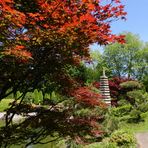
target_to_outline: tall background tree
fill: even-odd
[[[123,45],[116,43],[109,45],[104,48],[104,51],[103,56],[107,65],[107,66],[111,71],[113,76],[123,77],[127,76],[128,78],[132,78],[142,80],[142,79],[146,74],[147,76],[147,60],[145,57],[147,51],[144,49],[145,47],[144,43],[142,42],[138,36],[131,33],[125,33],[126,38],[125,36],[126,43]]]

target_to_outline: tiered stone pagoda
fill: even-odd
[[[109,87],[108,78],[105,74],[105,69],[103,69],[103,74],[100,78],[100,90],[102,95],[105,102],[106,103],[109,105],[111,105],[111,100]]]

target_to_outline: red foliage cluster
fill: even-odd
[[[73,92],[73,95],[76,99],[77,102],[88,106],[97,106],[104,107],[106,106],[104,102],[103,104],[102,97],[101,95],[97,93],[92,91],[91,88],[87,87],[81,87],[77,89]]]
[[[95,138],[103,136],[104,132],[102,129],[102,128],[99,123],[95,121],[97,120],[93,120],[86,118],[88,119],[77,118],[73,118],[75,119],[72,119],[71,118],[70,123],[74,125],[78,128],[82,127],[81,128],[82,132],[81,134],[84,132],[85,132],[85,130],[83,132],[83,128],[85,129],[86,127],[90,130],[86,131],[91,135],[90,136],[96,137]],[[74,136],[76,142],[80,144],[88,144],[87,138],[82,136],[82,135],[76,134],[75,137]]]
[[[98,89],[100,88],[100,83],[96,81],[95,82],[94,81],[92,85]]]
[[[28,61],[32,69],[35,69],[34,64],[38,70],[33,71],[39,74],[31,74],[35,76],[40,74],[43,78],[46,74],[59,86],[65,90],[71,85],[72,87],[75,82],[68,77],[65,70],[65,65],[69,65],[76,66],[80,65],[82,60],[90,60],[89,49],[89,45],[95,42],[101,45],[105,45],[109,43],[117,41],[124,44],[124,36],[120,35],[119,36],[112,34],[110,27],[112,21],[118,19],[125,19],[126,12],[124,10],[124,6],[119,2],[121,1],[111,0],[104,4],[103,1],[97,0],[67,0],[37,0],[27,1],[21,0],[17,1],[11,0],[0,0],[0,10],[1,8],[0,19],[1,23],[0,26],[0,30],[2,33],[3,43],[4,47],[2,52],[4,59],[8,59],[11,55],[14,63],[14,57],[18,61],[24,62]],[[20,29],[25,30],[18,33]],[[16,65],[21,64],[17,62]],[[39,78],[33,78],[36,80]],[[65,85],[62,87],[63,84],[67,84]],[[32,58],[32,60],[28,59]],[[23,71],[27,71],[26,69]]]
[[[16,2],[13,0],[0,0],[1,16],[1,20],[3,25],[1,27],[5,27],[8,23],[15,27],[27,27],[28,31],[34,32],[33,30],[38,31],[44,29],[48,29],[45,31],[51,32],[55,34],[58,34],[64,38],[67,36],[67,40],[72,44],[76,42],[83,45],[83,49],[76,48],[72,51],[74,60],[76,63],[81,61],[80,58],[80,51],[81,49],[86,59],[88,56],[88,45],[92,43],[97,42],[100,44],[107,44],[110,42],[118,41],[122,43],[124,42],[124,36],[117,36],[112,34],[110,28],[110,22],[114,19],[119,18],[124,19],[126,14],[124,11],[124,6],[120,4],[120,1],[114,0],[110,3],[105,5],[104,6],[100,0],[85,0],[81,1],[73,0],[69,1],[61,0],[53,0],[55,1],[49,0],[50,1],[42,0],[33,0],[30,5],[30,8],[25,8],[24,3],[20,1]],[[34,9],[34,12],[29,11],[30,9]],[[29,35],[26,39],[31,38]],[[32,8],[34,3],[34,8]],[[69,47],[66,48],[69,50]]]
[[[17,57],[20,62],[27,62],[30,58],[31,60],[32,56],[31,52],[27,51],[25,48],[25,46],[19,45],[14,46],[16,47],[11,47],[11,50],[10,48],[5,50],[3,53],[6,55],[14,56]]]

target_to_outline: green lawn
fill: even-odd
[[[14,99],[2,99],[4,100],[0,101],[0,112],[6,111],[4,110],[7,109],[9,107],[9,103],[13,102]]]

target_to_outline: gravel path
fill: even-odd
[[[17,121],[25,117],[23,117],[23,116],[15,114],[13,118],[13,121]],[[0,112],[0,119],[2,120],[6,119],[5,118],[6,113],[4,112]]]
[[[0,112],[0,119],[2,119],[5,114],[5,112]]]
[[[146,133],[138,133],[137,132],[136,137],[138,144],[138,148],[148,148],[148,132],[144,132]]]
[[[15,114],[13,118],[13,121],[16,120],[14,121],[19,120],[26,117],[24,116],[23,116]],[[5,114],[7,113],[4,112],[0,112],[0,119],[4,119],[5,118]],[[34,113],[30,113],[27,115],[31,116],[35,116],[37,114],[33,112]]]

